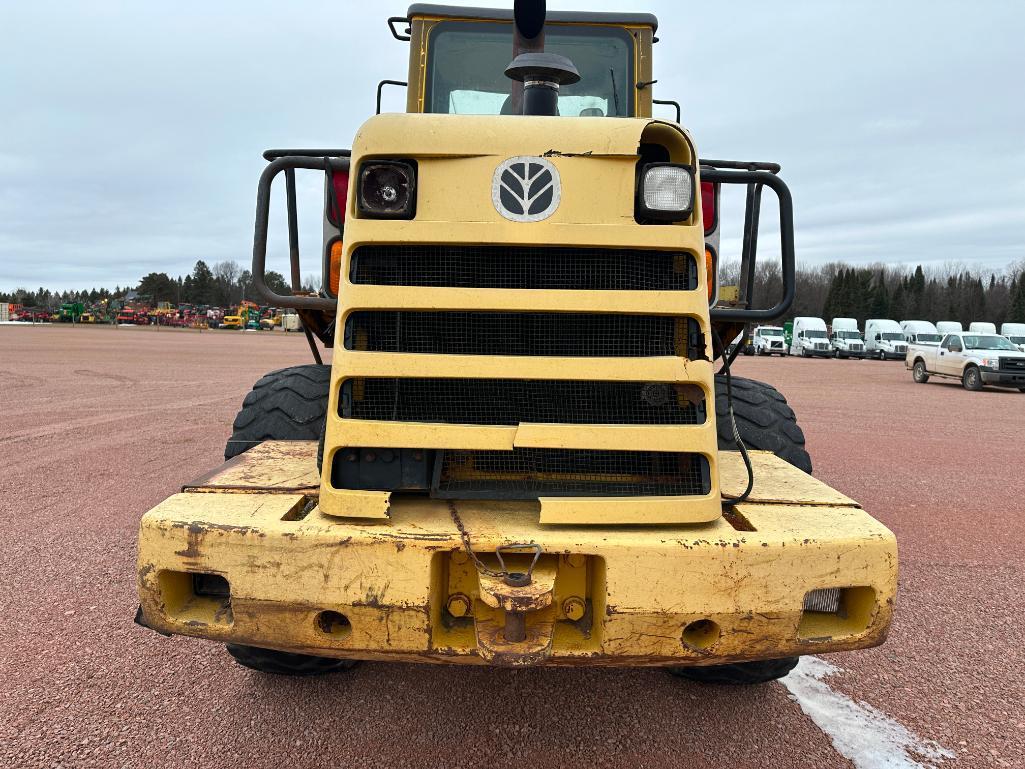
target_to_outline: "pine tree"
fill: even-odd
[[[1007,313],[1007,322],[1025,323],[1025,273],[1022,273],[1012,285],[1011,301]]]

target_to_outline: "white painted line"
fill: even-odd
[[[955,759],[955,755],[932,740],[924,740],[884,713],[864,702],[858,702],[830,688],[824,679],[843,670],[818,657],[804,656],[794,670],[781,681],[804,712],[831,740],[835,749],[854,764],[857,769],[934,769],[946,759]]]

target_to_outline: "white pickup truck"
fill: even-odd
[[[914,382],[925,383],[933,376],[960,379],[965,389],[980,390],[986,385],[1016,388],[1025,393],[1025,354],[1004,337],[994,334],[960,332],[946,334],[938,345],[910,344],[907,351],[906,367],[911,370]]]

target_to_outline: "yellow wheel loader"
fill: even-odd
[[[641,13],[546,12],[543,2],[517,2],[515,11],[416,4],[389,24],[394,36],[410,45],[408,79],[389,83],[407,88],[407,113],[375,115],[358,129],[351,150],[269,150],[258,190],[252,280],[267,304],[298,311],[316,363],[270,372],[246,396],[220,466],[147,512],[140,527],[137,622],[154,630],[222,642],[240,663],[265,672],[301,675],[342,670],[360,659],[499,665],[657,665],[705,682],[756,683],[784,676],[802,655],[871,647],[884,641],[891,619],[897,578],[896,539],[853,500],[813,478],[803,434],[783,396],[767,384],[730,376],[729,343],[751,323],[768,323],[789,311],[795,287],[792,203],[776,164],[701,159],[674,102],[653,99],[656,18]],[[295,189],[297,172],[324,177],[323,291],[315,297],[301,292]],[[774,306],[762,308],[751,297],[762,196],[768,190],[778,205],[783,292]],[[719,192],[737,184],[746,198],[740,289],[719,291]],[[293,295],[276,295],[264,282],[272,184],[283,177]],[[653,116],[653,106],[677,109],[675,118]],[[331,365],[322,365],[321,345],[331,348]]]

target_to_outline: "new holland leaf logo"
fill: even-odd
[[[561,183],[557,168],[549,160],[539,157],[522,156],[508,159],[499,165],[494,174],[492,186],[492,197],[494,206],[503,217],[516,222],[536,222],[550,217],[558,208],[561,197]]]

